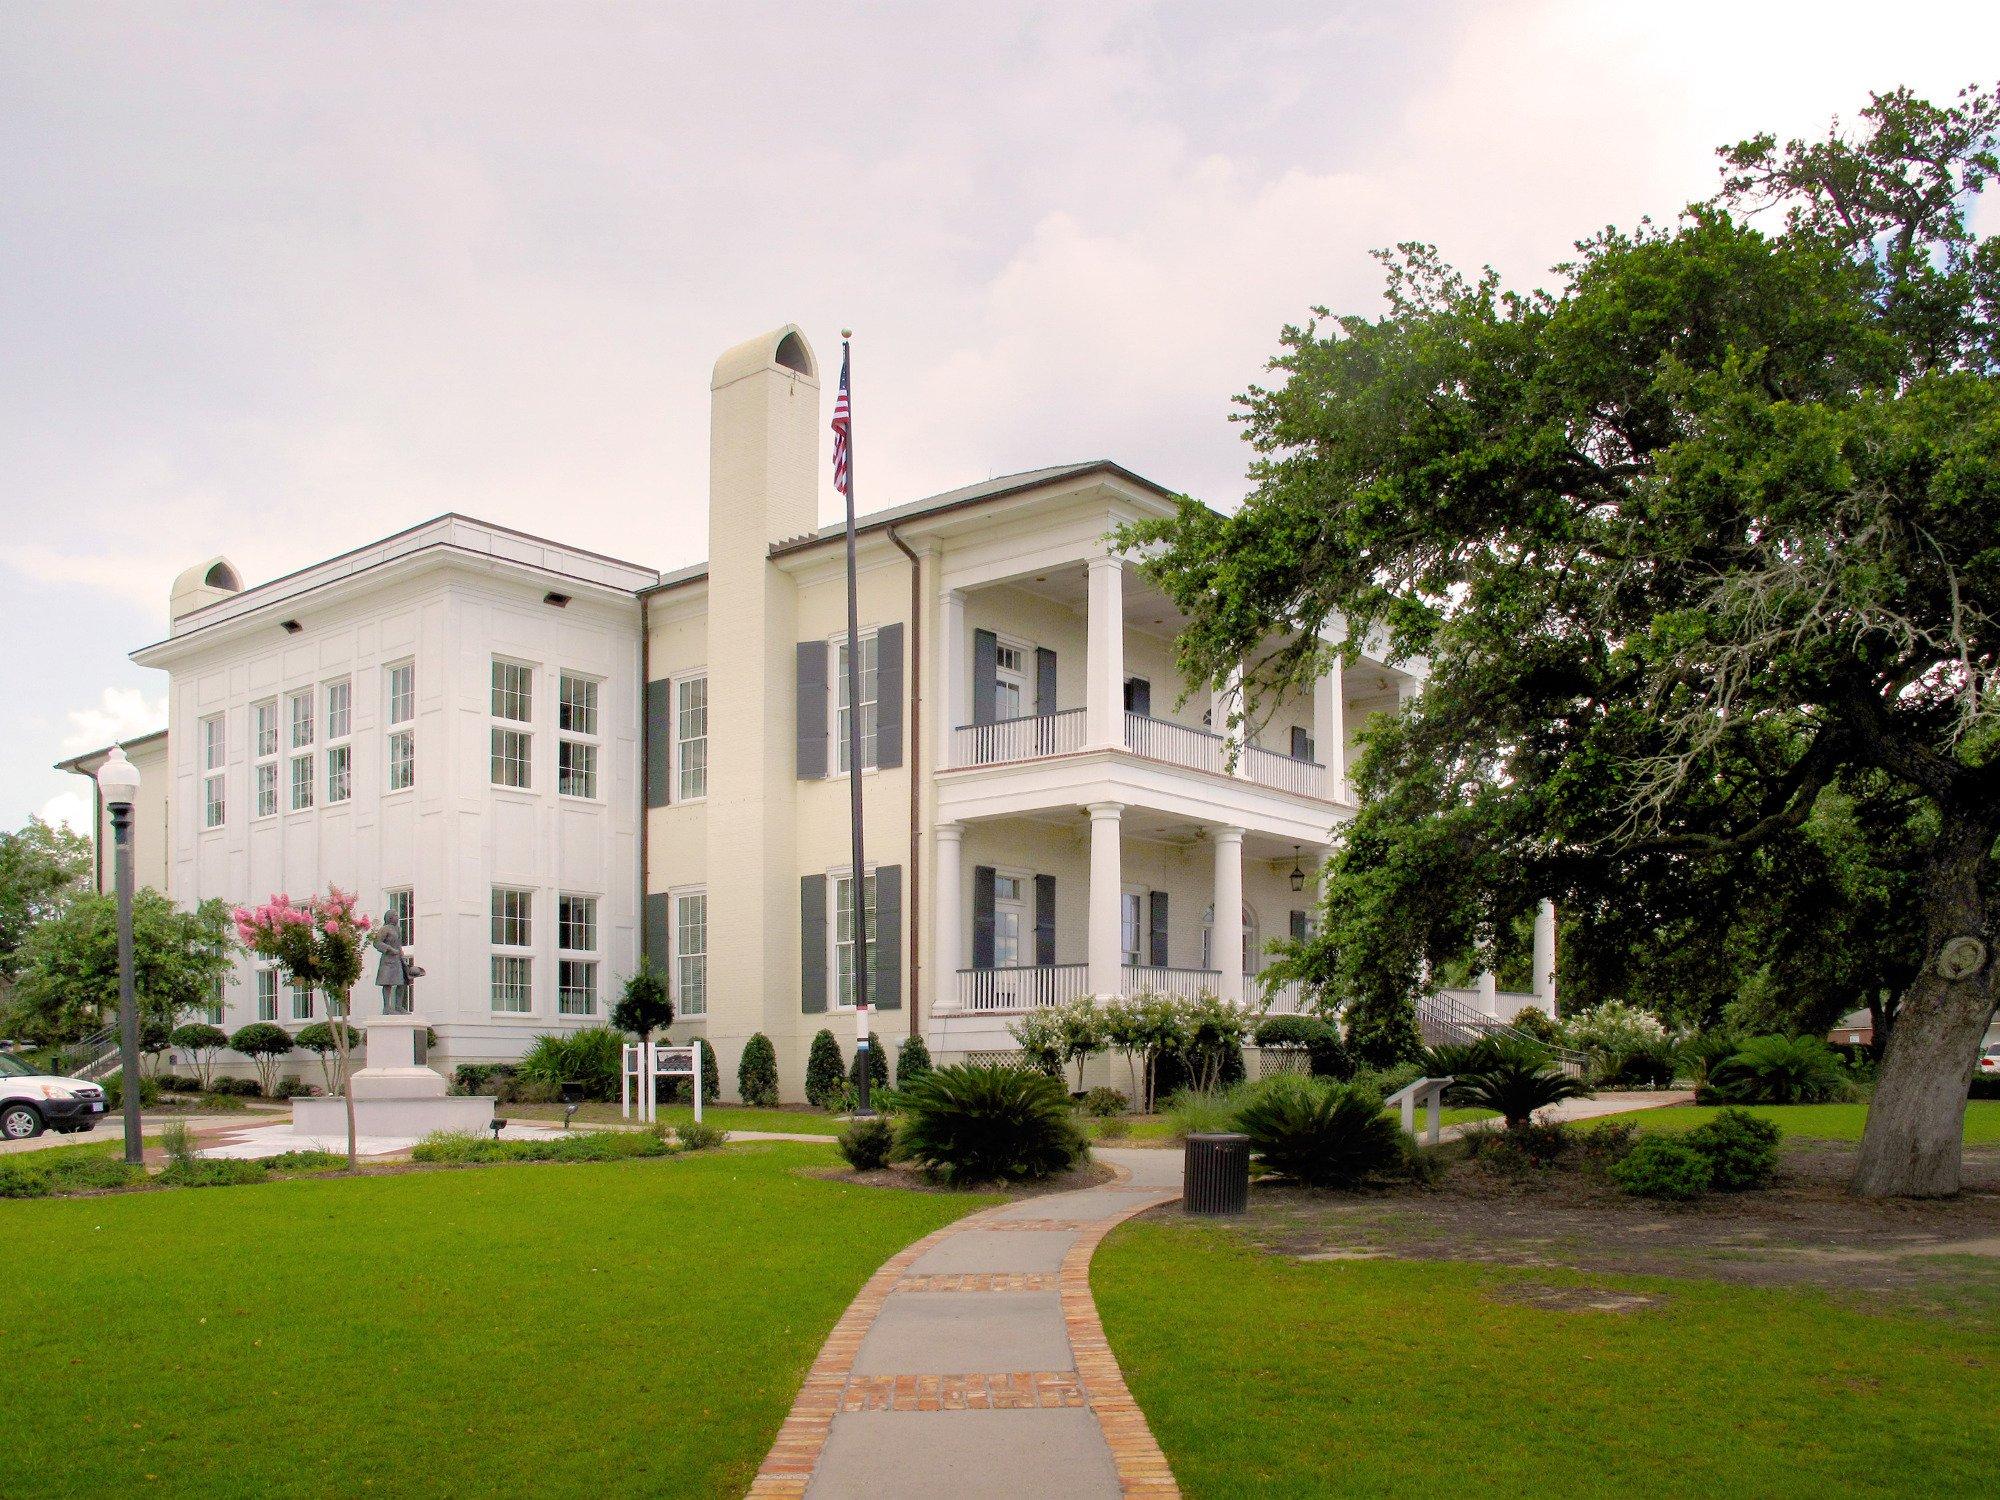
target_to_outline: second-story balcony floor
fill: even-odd
[[[1310,757],[1277,753],[1254,744],[1235,746],[1221,734],[1127,709],[1117,725],[1120,737],[1110,747],[1141,759],[1216,776],[1238,778],[1260,786],[1322,801],[1336,800],[1330,767]],[[953,733],[949,769],[974,769],[1082,753],[1088,746],[1088,712],[1080,708],[957,727]]]

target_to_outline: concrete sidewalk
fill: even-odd
[[[1096,1156],[1121,1170],[1114,1184],[1026,1199],[975,1214],[913,1245],[878,1271],[829,1339],[751,1492],[752,1496],[864,1497],[879,1500],[951,1494],[955,1500],[1179,1494],[1174,1480],[1112,1358],[1088,1290],[1089,1257],[1104,1233],[1128,1216],[1180,1196],[1181,1151],[1099,1149]]]
[[[1624,1092],[1604,1092],[1588,1098],[1566,1100],[1535,1112],[1534,1119],[1539,1124],[1569,1123],[1673,1105],[1691,1104],[1695,1099],[1694,1092],[1685,1090],[1649,1090]],[[1440,1130],[1440,1140],[1456,1139],[1469,1131],[1501,1128],[1501,1122],[1496,1118],[1446,1127]],[[1419,1126],[1421,1130],[1422,1116],[1419,1112]]]

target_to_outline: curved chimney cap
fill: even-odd
[[[216,556],[185,570],[175,579],[170,596],[170,619],[176,619],[241,591],[242,583],[238,570],[224,557]]]
[[[779,371],[790,377],[818,383],[817,361],[809,342],[797,324],[788,324],[743,342],[727,350],[717,359],[712,374],[711,389],[719,389],[749,375],[767,371]]]

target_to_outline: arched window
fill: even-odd
[[[1242,909],[1243,940],[1242,973],[1247,976],[1255,975],[1261,969],[1262,945],[1258,938],[1257,920],[1254,912],[1246,903]],[[1203,967],[1212,970],[1220,969],[1214,951],[1213,935],[1214,923],[1214,907],[1212,902],[1203,912],[1202,953]]]

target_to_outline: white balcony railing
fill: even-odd
[[[1220,971],[1144,965],[1128,965],[1121,970],[1121,993],[1127,997],[1143,994],[1164,995],[1194,1000],[1204,994],[1219,993],[1221,977]]]
[[[1315,761],[1301,759],[1248,745],[1241,752],[1243,769],[1247,779],[1259,785],[1320,799],[1331,797],[1326,767]]]
[[[1134,754],[1186,768],[1227,775],[1227,742],[1221,737],[1204,730],[1129,711],[1125,714],[1126,746]]]
[[[952,745],[953,768],[984,766],[1080,752],[1085,744],[1087,712],[1082,709],[1068,709],[1051,714],[1013,718],[993,723],[954,727]]]
[[[957,1008],[963,1012],[983,1013],[1025,1011],[1062,1004],[1088,992],[1086,964],[962,969],[957,972]]]
[[[1252,1005],[1260,1005],[1268,1014],[1297,1014],[1301,1010],[1303,991],[1301,982],[1296,979],[1281,981],[1266,989],[1253,978],[1246,980],[1246,993]]]

